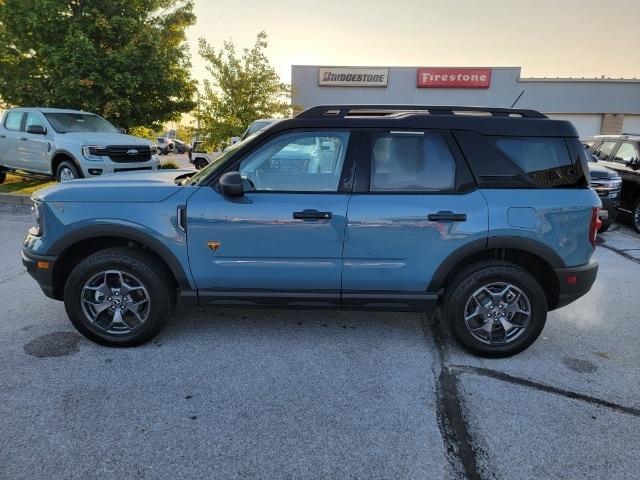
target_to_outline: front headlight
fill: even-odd
[[[40,212],[40,205],[38,201],[34,201],[31,210],[32,216],[34,220],[35,225],[29,230],[29,233],[34,236],[42,236],[42,226]]]
[[[103,146],[87,145],[89,146],[83,146],[82,151],[84,157],[89,160],[97,161],[101,161],[103,156],[105,155],[105,147]]]
[[[154,144],[153,144],[149,146],[151,155],[153,155],[157,153],[158,149],[156,145]]]

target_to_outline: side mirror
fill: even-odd
[[[242,178],[239,172],[235,171],[231,171],[224,174],[220,177],[219,182],[220,188],[223,195],[231,197],[242,197],[244,194],[243,183]]]
[[[40,125],[28,125],[26,129],[26,133],[32,134],[43,135],[47,132],[44,126]]]

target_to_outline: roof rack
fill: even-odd
[[[349,116],[382,116],[395,115],[403,113],[427,113],[432,115],[484,114],[496,117],[544,118],[549,118],[536,110],[486,107],[452,106],[407,105],[363,104],[354,104],[352,105],[320,105],[309,108],[298,114],[296,118],[343,118]]]

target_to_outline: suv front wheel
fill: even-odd
[[[110,248],[93,254],[79,263],[70,274],[66,283],[64,293],[65,308],[70,319],[79,332],[92,341],[109,346],[125,347],[136,346],[146,342],[157,335],[168,318],[172,305],[172,294],[171,283],[164,271],[157,266],[157,261],[145,252],[128,248]]]
[[[483,261],[471,265],[458,274],[448,285],[444,305],[444,316],[455,336],[464,348],[480,356],[493,357],[507,357],[523,351],[535,341],[545,326],[548,307],[545,293],[534,277],[516,265],[501,261]]]

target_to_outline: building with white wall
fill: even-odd
[[[402,104],[510,107],[515,101],[515,108],[528,108],[537,110],[552,118],[565,119],[573,122],[582,138],[602,133],[640,133],[640,79],[578,78],[521,78],[521,67],[343,67],[304,65],[293,65],[292,69],[293,103],[306,108],[320,104]]]

